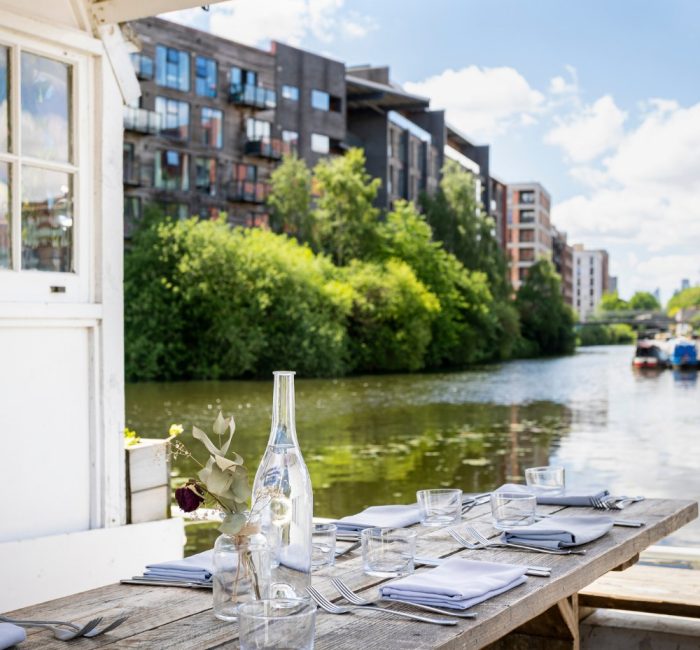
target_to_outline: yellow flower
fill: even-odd
[[[183,433],[184,429],[184,427],[180,424],[172,424],[169,429],[169,436],[171,437],[175,437]]]

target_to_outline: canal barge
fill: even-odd
[[[670,360],[672,366],[676,369],[681,369],[694,370],[698,368],[698,359],[697,348],[695,342],[687,340],[681,340],[675,342]]]
[[[635,368],[639,368],[662,369],[668,367],[668,356],[655,341],[643,339],[639,341],[636,347],[634,358],[632,363]]]

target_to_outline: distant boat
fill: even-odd
[[[633,361],[633,366],[637,368],[651,368],[658,369],[665,368],[668,364],[668,358],[665,352],[657,345],[655,341],[649,340],[640,340],[637,345]]]
[[[676,342],[673,348],[670,361],[674,368],[683,369],[698,369],[698,357],[696,344],[692,341],[682,340]]]

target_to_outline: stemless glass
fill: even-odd
[[[417,499],[420,511],[420,523],[425,526],[432,527],[444,526],[459,523],[461,519],[462,489],[431,489],[417,491]]]
[[[361,531],[363,569],[365,574],[377,577],[399,577],[413,573],[416,542],[416,532],[408,529],[376,528],[368,528]]]
[[[559,466],[545,466],[541,467],[526,468],[525,472],[525,477],[527,485],[538,494],[555,496],[563,493],[565,485],[565,472],[563,467]]]
[[[337,528],[335,524],[327,523],[314,524],[312,536],[312,570],[334,565],[335,561],[336,532]]]
[[[269,599],[242,603],[238,609],[240,644],[241,650],[313,650],[314,642],[316,606],[307,599]]]
[[[522,492],[495,492],[491,494],[490,499],[493,523],[494,527],[501,530],[509,529],[514,527],[531,525],[535,521],[536,503],[536,495]]]

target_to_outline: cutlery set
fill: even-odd
[[[12,619],[4,616],[0,616],[0,622],[10,623],[22,627],[31,627],[47,629],[52,631],[55,638],[62,641],[69,641],[79,637],[93,638],[99,636],[115,629],[127,620],[128,616],[119,617],[107,625],[97,629],[97,627],[102,621],[102,617],[95,618],[82,626],[76,623],[70,622],[35,620],[22,620]]]

